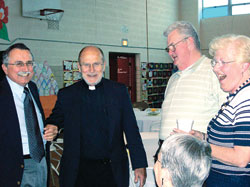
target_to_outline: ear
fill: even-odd
[[[162,178],[172,179],[171,178],[169,172],[167,168],[162,168],[161,172]]]
[[[77,64],[79,72],[81,72],[81,67],[79,62],[77,62]]]
[[[7,75],[8,74],[8,70],[7,72],[8,67],[4,64],[2,64],[2,68],[5,74]]]
[[[189,37],[185,40],[187,40],[188,47],[191,51],[192,50],[195,48],[194,39],[191,37]]]
[[[105,72],[106,65],[106,61],[104,61],[103,68],[103,72]]]
[[[248,62],[242,64],[242,71],[244,72],[249,70],[250,64],[250,63],[246,63]]]
[[[161,173],[161,175],[164,180],[164,186],[171,187],[172,185],[172,180],[169,172],[167,168],[162,168]]]

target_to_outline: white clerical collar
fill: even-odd
[[[96,89],[95,86],[93,86],[89,85],[89,90],[95,90]]]

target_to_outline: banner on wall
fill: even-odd
[[[6,25],[8,22],[8,8],[9,7],[5,6],[5,4],[4,0],[0,0],[0,38],[4,39],[5,40],[10,41],[8,35],[8,33]]]
[[[38,64],[35,66],[34,67],[34,73],[33,80],[36,84],[38,88],[39,94],[40,96],[57,95],[58,91],[59,90],[58,85],[54,77],[54,75],[47,61],[46,61],[42,64]]]

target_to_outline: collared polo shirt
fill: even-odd
[[[164,140],[177,126],[176,121],[178,119],[194,119],[193,129],[201,131],[206,132],[209,121],[213,118],[220,108],[221,104],[226,100],[227,93],[226,93],[221,90],[219,82],[212,68],[209,57],[202,56],[199,60],[189,67],[182,71],[178,71],[171,76],[168,83],[165,93],[165,97],[162,106],[162,114],[160,134],[160,139]]]

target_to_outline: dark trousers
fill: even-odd
[[[97,160],[81,159],[81,163],[80,163],[78,175],[75,187],[117,187],[113,174],[110,161],[106,159],[107,160]]]

